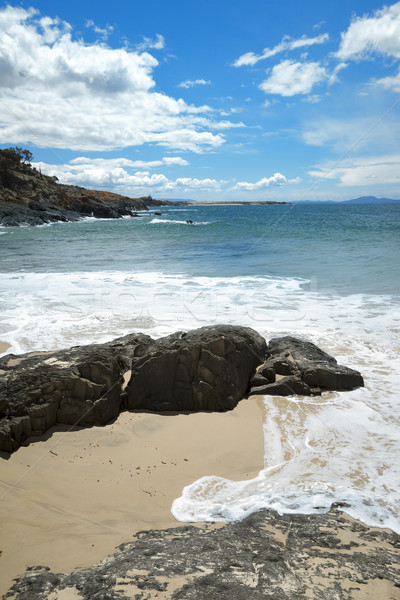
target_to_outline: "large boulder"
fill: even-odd
[[[261,376],[271,375],[271,371],[275,374],[277,381],[266,385],[253,386],[251,390],[252,394],[260,393],[274,395],[290,395],[294,394],[309,395],[318,395],[325,390],[351,390],[364,385],[363,378],[359,372],[346,366],[338,365],[337,360],[310,342],[289,336],[272,339],[268,344],[266,361],[259,367],[258,372]]]
[[[266,349],[266,342],[258,333],[248,327],[223,326],[205,327],[182,334],[177,334],[157,341],[154,351],[132,358],[132,374],[127,393],[127,406],[131,409],[144,409],[162,411],[190,411],[207,410],[222,411],[232,409],[248,392],[250,379],[256,369],[264,360]]]

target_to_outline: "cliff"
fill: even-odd
[[[174,203],[154,199],[150,196],[138,198],[132,198],[105,191],[95,191],[76,186],[65,185],[58,183],[57,178],[44,175],[30,165],[30,161],[24,161],[23,153],[28,151],[11,148],[4,150],[0,150],[0,224],[4,226],[35,225],[60,221],[75,221],[88,216],[92,216],[96,218],[120,218],[124,216],[133,216],[137,210],[147,210],[149,206],[170,205]]]

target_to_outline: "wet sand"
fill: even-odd
[[[162,528],[180,525],[170,514],[171,501],[180,496],[184,486],[205,475],[217,475],[235,480],[251,479],[263,468],[264,443],[262,425],[263,406],[260,397],[242,401],[233,411],[222,413],[199,413],[172,415],[144,413],[122,413],[114,423],[105,427],[68,431],[68,427],[56,426],[37,441],[11,455],[0,453],[0,521],[1,525],[0,594],[8,590],[14,577],[24,572],[28,565],[47,565],[55,572],[67,572],[79,567],[92,565],[112,553],[117,545],[130,540],[133,534],[143,529]]]
[[[2,355],[9,347],[10,349],[10,344],[6,343],[8,342],[0,341],[0,355]]]

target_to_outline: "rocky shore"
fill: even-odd
[[[182,425],[189,437],[183,441],[182,468],[168,451],[182,434],[166,429],[164,436],[153,418],[170,423],[174,416],[162,417],[162,413],[201,415],[201,411],[230,411],[220,415],[227,423],[235,405],[255,406],[257,395],[323,394],[326,389],[350,389],[363,385],[361,373],[337,364],[335,359],[312,343],[288,336],[267,342],[252,329],[222,325],[174,334],[157,340],[142,334],[132,334],[111,342],[59,351],[4,356],[0,361],[1,390],[0,395],[2,456],[39,439],[43,448],[23,447],[3,462],[15,468],[15,483],[7,487],[5,503],[12,498],[17,520],[2,518],[6,531],[31,531],[30,543],[19,533],[8,549],[5,537],[3,560],[15,561],[12,586],[2,597],[7,600],[176,599],[277,599],[309,598],[339,600],[396,599],[400,597],[399,547],[400,536],[388,530],[368,527],[340,511],[348,506],[344,499],[324,514],[281,516],[272,511],[259,511],[238,522],[223,525],[209,524],[142,530],[132,527],[128,516],[138,511],[142,516],[148,504],[156,515],[160,510],[158,494],[149,484],[155,472],[167,469],[162,485],[171,487],[171,497],[176,497],[174,469],[183,468],[181,477],[200,476],[196,469],[190,471],[191,443],[196,434],[207,446],[205,461],[210,468],[213,448],[230,443],[226,465],[240,461],[240,436],[248,446],[255,436],[251,429],[245,434],[244,412],[230,422],[225,442],[222,422],[218,425],[213,446],[208,436],[211,421]],[[76,543],[80,542],[85,557],[119,521],[119,513],[123,522],[116,553],[97,561],[111,552],[97,553],[96,560],[77,560]],[[64,422],[56,444],[49,446],[42,434]],[[106,424],[111,420],[118,425],[102,429],[102,434],[74,427]],[[129,429],[114,421],[120,412],[134,419]],[[50,526],[41,533],[40,544],[35,530],[41,527],[42,512]],[[133,456],[124,444],[139,432]],[[61,559],[54,568],[44,557],[58,554]],[[67,547],[75,560],[63,568]],[[248,463],[238,477],[253,476]],[[133,503],[133,493],[143,495],[140,507]],[[55,500],[56,479],[59,478],[61,500]],[[52,538],[47,553],[42,550],[48,535]],[[29,486],[29,478],[36,482],[34,493]],[[17,562],[22,552],[31,558]],[[164,509],[170,505],[169,496],[163,500]],[[77,447],[77,435],[86,440]],[[83,506],[89,488],[88,507]],[[77,536],[74,542],[66,531]],[[72,487],[71,500],[65,500]]]
[[[400,595],[400,579],[399,562],[400,536],[390,531],[368,527],[339,511],[336,504],[327,514],[299,515],[279,515],[272,511],[260,511],[241,521],[216,528],[211,525],[200,527],[184,526],[166,530],[152,530],[138,533],[131,542],[122,544],[117,552],[93,567],[76,570],[68,574],[54,573],[44,566],[31,567],[23,576],[17,578],[10,591],[3,598],[13,600],[52,600],[57,598],[91,600],[165,599],[178,600],[242,600],[308,598],[326,600],[398,599]]]
[[[11,354],[0,359],[0,451],[12,452],[22,444],[45,432],[57,423],[87,427],[106,424],[118,416],[122,410],[142,409],[159,412],[178,411],[225,411],[234,408],[241,399],[249,394],[290,395],[320,395],[323,390],[347,390],[363,386],[363,379],[360,373],[347,367],[338,365],[335,359],[310,342],[287,337],[272,340],[268,343],[254,330],[244,327],[221,325],[202,328],[188,332],[179,332],[157,340],[143,334],[131,334],[108,343],[72,348],[64,351],[32,353],[17,356]]]
[[[150,196],[138,198],[131,198],[110,192],[89,190],[82,187],[59,184],[57,178],[47,176],[41,173],[28,163],[23,161],[19,150],[12,149],[0,150],[0,226],[41,225],[54,222],[76,221],[85,217],[106,218],[120,218],[126,216],[136,216],[136,212],[140,210],[147,210],[151,206],[175,205],[179,203],[157,200]]]

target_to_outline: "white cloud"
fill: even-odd
[[[137,50],[142,51],[144,51],[150,49],[157,49],[155,50],[163,49],[165,46],[165,38],[160,34],[156,34],[156,38],[155,39],[147,38],[149,37],[144,37],[142,42],[136,45]]]
[[[302,140],[309,145],[323,147],[329,146],[341,153],[356,150],[371,153],[371,149],[375,152],[395,152],[398,147],[399,118],[393,113],[374,116],[367,115],[361,117],[349,115],[348,119],[329,119],[317,120],[306,125],[302,133]]]
[[[237,190],[248,191],[254,191],[266,188],[273,186],[279,186],[284,185],[287,181],[285,176],[280,173],[275,173],[274,175],[268,178],[263,178],[257,182],[253,183],[249,182],[239,182],[235,185],[233,189]]]
[[[382,10],[378,10],[371,16],[366,15],[354,19],[346,32],[342,33],[341,45],[336,55],[341,59],[358,59],[365,58],[374,53],[400,58],[400,1],[390,6],[385,6]]]
[[[396,76],[388,76],[383,78],[372,80],[373,84],[381,87],[387,90],[390,90],[396,92],[400,92],[400,69]]]
[[[93,20],[87,20],[85,24],[85,27],[93,29],[94,31],[100,35],[103,41],[107,40],[110,34],[112,34],[114,30],[113,26],[107,24],[106,27],[102,28],[98,27],[94,22]]]
[[[179,165],[184,166],[189,163],[180,157],[165,157],[159,161],[133,161],[125,158],[105,159],[93,159],[85,157],[80,157],[72,160],[68,164],[54,165],[41,162],[32,163],[35,167],[45,174],[58,177],[61,183],[99,189],[111,189],[119,193],[130,196],[141,195],[149,193],[149,189],[156,192],[192,190],[210,190],[219,191],[224,182],[213,179],[200,179],[188,177],[174,179],[170,179],[163,173],[150,173],[150,169],[161,166]]]
[[[210,85],[211,81],[209,80],[201,79],[198,79],[194,80],[187,80],[182,82],[177,86],[180,87],[185,88],[189,88],[200,85]]]
[[[97,168],[102,170],[106,170],[117,167],[142,168],[149,169],[164,165],[169,166],[175,165],[182,166],[186,166],[190,163],[184,159],[177,156],[165,157],[159,160],[148,161],[138,160],[133,161],[132,159],[120,158],[111,159],[105,158],[94,158],[80,157],[70,160],[69,165],[74,165],[74,168],[78,170],[88,165],[93,168]],[[64,169],[67,165],[63,165]],[[57,168],[54,164],[53,167]]]
[[[381,186],[391,184],[400,185],[400,154],[386,155],[378,157],[358,158],[335,165],[326,165],[320,166],[308,173],[312,176],[321,179],[339,180],[340,186],[368,186],[377,185]]]
[[[277,94],[288,97],[300,94],[306,94],[310,93],[314,86],[319,83],[328,79],[329,76],[325,68],[316,62],[301,63],[290,60],[285,60],[274,66],[269,77],[260,84],[260,89],[269,94]]]
[[[284,36],[281,42],[273,48],[264,48],[263,53],[258,55],[252,52],[248,52],[239,57],[232,65],[236,67],[245,66],[253,66],[260,61],[273,56],[281,52],[294,50],[300,48],[308,47],[317,44],[322,44],[329,40],[329,35],[327,33],[311,38],[304,36],[298,39],[293,39],[288,36]]]
[[[8,6],[0,11],[0,99],[2,107],[0,122],[0,143],[15,144],[30,144],[85,151],[101,151],[149,143],[153,143],[170,148],[198,152],[219,147],[224,141],[222,134],[212,134],[205,115],[211,110],[206,106],[197,107],[155,91],[153,71],[159,63],[150,53],[129,51],[125,48],[114,49],[98,44],[91,45],[72,38],[71,27],[58,19],[40,18],[37,11]]]

